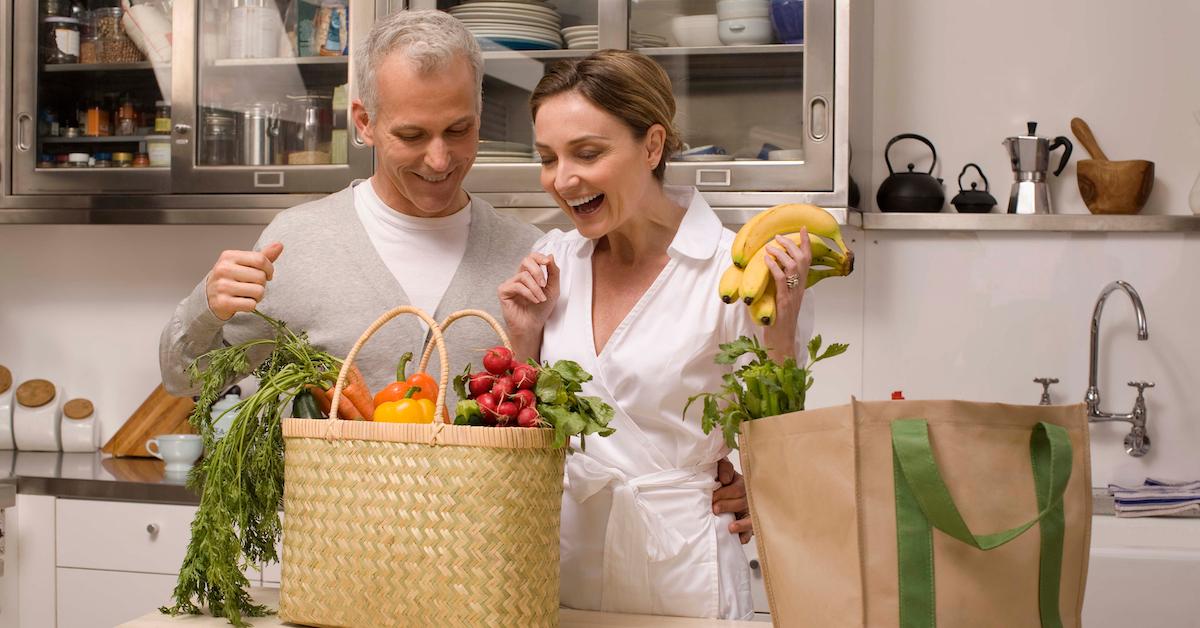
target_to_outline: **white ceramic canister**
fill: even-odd
[[[14,398],[13,379],[11,370],[0,364],[0,450],[9,450],[14,449],[14,444],[12,427]]]
[[[12,424],[15,444],[18,449],[28,451],[60,451],[60,417],[63,393],[61,389],[50,381],[43,379],[33,379],[22,383],[16,388]]]
[[[78,398],[66,402],[63,407],[60,430],[61,436],[61,447],[63,452],[92,452],[98,447],[99,433],[98,419],[94,406],[90,400]]]

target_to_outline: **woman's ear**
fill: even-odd
[[[644,141],[644,148],[646,155],[648,169],[652,171],[656,168],[662,160],[666,142],[666,130],[664,126],[660,124],[654,124],[647,130]]]

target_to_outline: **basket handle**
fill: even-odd
[[[398,306],[382,315],[363,332],[346,357],[339,372],[331,403],[331,414],[329,424],[331,435],[340,431],[337,413],[343,387],[353,360],[367,340],[386,323],[402,314],[415,314],[429,326],[433,339],[426,351],[430,352],[436,344],[441,362],[439,389],[435,404],[434,418],[442,416],[445,404],[445,393],[449,378],[448,359],[441,328],[436,321],[421,309],[413,306]]]
[[[485,311],[476,309],[464,309],[452,313],[445,318],[440,325],[442,332],[449,328],[454,322],[462,318],[475,317],[483,319],[496,333],[504,346],[511,351],[512,347],[510,340],[503,327],[492,315]],[[419,363],[418,372],[424,372],[426,368],[434,347],[437,342],[436,336],[425,348]],[[443,372],[447,370],[445,351],[443,350],[438,353],[441,359]]]

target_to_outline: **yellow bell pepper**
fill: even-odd
[[[417,399],[412,396],[421,389],[417,387],[411,387],[406,393],[405,398],[395,401],[386,402],[377,406],[373,415],[373,420],[379,422],[406,423],[432,423],[435,411],[435,404],[427,399]]]

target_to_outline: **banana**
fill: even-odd
[[[843,276],[843,274],[832,268],[828,269],[816,268],[818,269],[810,269],[806,283],[806,288],[811,287],[820,281],[828,277]]]
[[[739,231],[734,241],[731,253],[733,263],[740,268],[745,268],[756,251],[768,242],[776,235],[798,232],[802,227],[807,227],[809,233],[833,240],[843,253],[848,251],[835,218],[825,210],[811,204],[786,204],[773,207],[759,214],[746,223]]]
[[[769,326],[774,323],[776,312],[776,301],[775,297],[776,289],[773,281],[769,281],[765,290],[758,298],[748,305],[749,312],[752,320],[764,326]]]
[[[772,277],[770,269],[766,261],[766,246],[764,245],[751,257],[744,270],[738,294],[745,303],[749,304],[759,297],[766,289]],[[847,266],[847,258],[838,252],[830,249],[820,237],[810,233],[809,238],[812,256],[812,266],[818,266],[823,265],[838,269],[841,274],[848,274],[849,270],[842,272]],[[800,233],[792,233],[784,236],[799,245],[801,241]]]
[[[722,276],[719,285],[719,296],[724,303],[732,303],[738,299],[739,292],[739,288],[742,282],[743,271],[735,266],[730,265]]]

